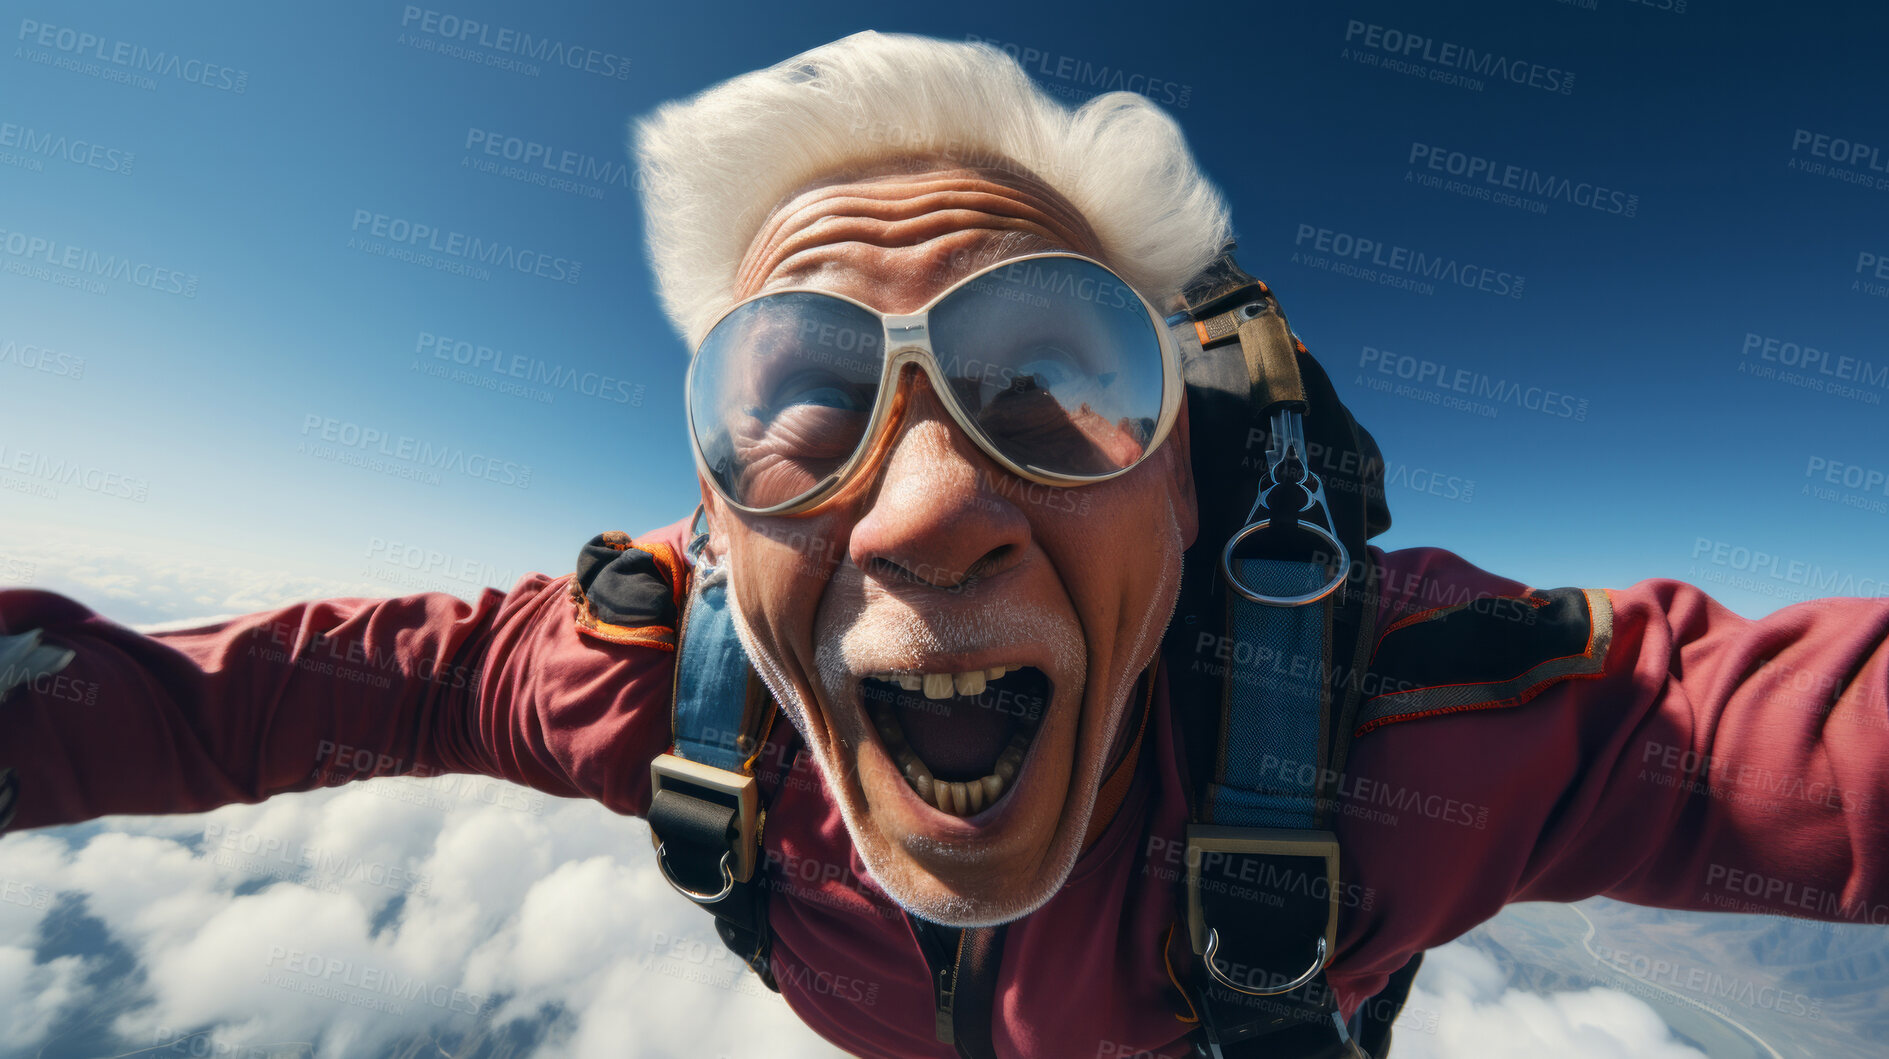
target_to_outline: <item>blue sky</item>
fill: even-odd
[[[680,417],[683,351],[654,304],[625,148],[628,121],[663,101],[864,26],[997,41],[1063,99],[1081,100],[1123,73],[1168,105],[1232,203],[1247,267],[1273,283],[1295,325],[1387,453],[1397,525],[1382,546],[1439,545],[1532,584],[1623,584],[1648,576],[1756,576],[1757,592],[1717,582],[1721,597],[1747,614],[1816,592],[1771,571],[1843,572],[1867,594],[1889,591],[1889,497],[1869,473],[1889,469],[1883,434],[1889,304],[1861,255],[1889,255],[1889,133],[1879,120],[1886,76],[1856,15],[1744,16],[1725,4],[1539,3],[1265,6],[1225,16],[1225,51],[1198,17],[1160,20],[1106,7],[967,6],[892,15],[881,4],[741,11],[711,4],[522,11],[489,5],[205,10],[17,8],[0,74],[0,123],[113,151],[84,163],[15,147],[0,176],[5,231],[158,269],[174,293],[105,278],[101,294],[9,271],[0,280],[0,436],[8,460],[60,461],[146,488],[15,486],[1,516],[36,540],[94,532],[329,572],[420,543],[459,564],[502,573],[565,569],[581,540],[603,528],[645,529],[687,514],[695,489]],[[466,277],[350,247],[420,226],[502,247],[541,270]],[[1383,284],[1397,268],[1344,276],[1293,258],[1371,244],[1358,269],[1402,249],[1462,275],[1522,278],[1521,298],[1448,284],[1424,294]],[[1850,397],[1739,373],[1739,366],[1789,370],[1747,335],[1861,361]],[[435,485],[338,462],[404,438],[450,462]],[[428,375],[481,347],[527,377],[523,396]],[[574,156],[578,188],[545,187],[492,172],[510,150]],[[592,68],[502,69],[515,34],[560,42]],[[1471,164],[1537,187],[1514,204],[1470,196],[1503,186],[1438,187]],[[1536,83],[1452,84],[1475,52]],[[23,367],[27,345],[84,360],[81,378]],[[130,85],[107,80],[157,53],[194,61]],[[1875,188],[1791,168],[1794,161],[1852,170]],[[1881,146],[1838,167],[1844,143]]]
[[[506,586],[527,570],[568,571],[580,543],[601,529],[645,530],[687,515],[696,491],[682,420],[683,349],[654,302],[626,146],[629,121],[658,104],[864,27],[987,39],[1015,53],[1058,98],[1077,103],[1119,78],[1167,105],[1232,203],[1245,267],[1266,279],[1387,457],[1396,525],[1381,546],[1442,545],[1493,571],[1539,585],[1621,586],[1654,575],[1693,580],[1745,615],[1832,591],[1889,595],[1889,265],[1889,131],[1881,47],[1889,15],[1692,0],[1157,7],[996,3],[767,5],[253,5],[179,10],[5,2],[0,53],[0,585],[62,589],[126,622],[243,612],[313,595]],[[47,1054],[103,1054],[111,1041],[170,1042],[161,1029],[215,1025],[358,1052],[446,1024],[426,1010],[390,1020],[248,982],[236,940],[308,934],[350,958],[558,1008],[576,1034],[536,1054],[613,1055],[633,1030],[651,1055],[734,1051],[759,1019],[775,1055],[829,1055],[732,968],[721,992],[684,985],[676,951],[717,952],[706,920],[657,881],[640,825],[581,802],[511,813],[463,792],[444,809],[389,780],[197,817],[115,821],[7,839],[8,877],[58,902],[0,901],[0,1025],[80,1028]],[[1399,1037],[1410,1054],[1683,1055],[1658,1017],[1614,988],[1580,992],[1589,963],[1502,940],[1529,922],[1506,914],[1427,964],[1414,1008],[1433,1028]],[[439,889],[391,894],[351,879],[270,881],[273,864],[218,860],[208,836],[235,829],[424,873]],[[470,276],[389,256],[415,230],[445,265],[473,239],[528,267]],[[1863,1013],[1834,1007],[1822,1026],[1738,1013],[1781,1043],[1812,1030],[1868,1033]],[[1669,952],[1670,920],[1603,924],[1615,950]],[[100,971],[84,944],[24,949],[79,924],[130,955]],[[518,58],[506,45],[523,33],[555,43],[587,70]],[[1770,965],[1740,973],[1780,982],[1797,971]],[[135,1006],[157,1026],[108,1024]],[[1878,959],[1880,933],[1844,939]],[[1736,945],[1688,957],[1716,967]],[[564,186],[537,159],[568,160]],[[171,890],[192,902],[145,912]]]

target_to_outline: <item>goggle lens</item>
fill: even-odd
[[[1092,478],[1118,472],[1138,463],[1151,443],[1162,408],[1163,368],[1158,334],[1140,296],[1108,270],[1080,259],[1028,259],[985,274],[943,300],[930,314],[930,332],[940,368],[985,437],[1013,463],[1052,477]]]
[[[783,504],[811,492],[836,473],[859,446],[870,420],[884,362],[882,320],[850,302],[814,293],[791,292],[750,301],[722,320],[702,344],[692,365],[691,412],[696,442],[717,485],[738,504],[759,509]]]
[[[1081,258],[1029,257],[987,271],[945,295],[926,314],[932,355],[958,406],[966,428],[1005,459],[1037,475],[1071,485],[1121,472],[1139,462],[1152,444],[1164,406],[1164,369],[1159,331],[1139,295],[1106,268]],[[690,412],[695,443],[716,486],[739,505],[756,509],[779,508],[825,490],[864,443],[877,404],[886,358],[884,320],[847,300],[815,292],[789,291],[757,298],[733,310],[709,332],[690,366]]]

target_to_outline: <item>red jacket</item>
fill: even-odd
[[[1384,724],[1356,738],[1340,789],[1344,887],[1338,949],[1327,971],[1348,1014],[1413,954],[1461,935],[1514,900],[1572,901],[1596,894],[1666,908],[1764,912],[1881,924],[1889,917],[1889,600],[1821,599],[1747,621],[1682,582],[1652,580],[1610,592],[1612,636],[1595,672],[1481,708]],[[0,707],[0,760],[20,778],[16,829],[72,822],[112,813],[185,813],[379,775],[466,772],[504,778],[553,795],[594,798],[618,813],[642,814],[650,799],[648,761],[668,748],[671,653],[579,633],[566,577],[531,576],[469,604],[445,594],[309,602],[193,630],[141,636],[49,592],[0,591],[0,634],[37,628],[78,655],[62,673],[15,689]],[[1185,1003],[1170,982],[1162,950],[1177,919],[1184,805],[1165,683],[1159,683],[1136,780],[1115,817],[1050,903],[1009,928],[996,998],[999,1055],[1182,1055]],[[833,804],[804,755],[778,788],[765,832],[777,977],[788,1002],[809,1025],[841,1047],[868,1056],[953,1056],[933,1039],[932,996],[925,962],[900,912],[866,874]],[[1372,550],[1386,574],[1379,633],[1444,601],[1528,593],[1442,549]],[[649,536],[679,545],[681,522]],[[1185,960],[1185,925],[1174,931],[1173,956]]]

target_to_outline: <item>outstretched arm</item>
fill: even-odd
[[[1582,771],[1543,845],[1553,856],[1517,893],[1517,899],[1568,899],[1597,891],[1622,900],[1664,907],[1786,914],[1828,920],[1889,923],[1889,599],[1832,598],[1796,604],[1754,621],[1735,615],[1694,586],[1658,579],[1613,594],[1618,642],[1608,662],[1633,695],[1617,735],[1602,742],[1594,732]],[[1584,705],[1600,711],[1605,703],[1590,695]]]
[[[647,762],[667,743],[672,653],[578,633],[567,578],[532,575],[507,594],[487,589],[474,604],[440,593],[385,599],[335,599],[299,604],[191,630],[145,635],[115,624],[65,597],[39,591],[0,591],[0,635],[38,630],[44,646],[73,652],[63,669],[25,677],[0,702],[0,766],[14,770],[14,829],[74,822],[108,814],[187,813],[375,776],[475,773],[506,779],[558,796],[596,798],[617,812],[642,812],[648,800]]]
[[[1345,811],[1338,824],[1352,881],[1370,890],[1368,903],[1340,917],[1346,986],[1368,995],[1410,955],[1461,935],[1512,901],[1573,901],[1595,895],[1668,908],[1776,913],[1831,920],[1889,924],[1889,599],[1833,598],[1796,604],[1757,620],[1741,618],[1692,585],[1656,578],[1623,589],[1545,592],[1487,573],[1445,550],[1420,547],[1382,556],[1392,575],[1371,691],[1383,694],[1363,707],[1375,725],[1357,736],[1344,777]]]

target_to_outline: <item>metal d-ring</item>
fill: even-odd
[[[1316,522],[1296,516],[1292,521],[1323,539],[1337,552],[1337,571],[1332,580],[1312,592],[1287,597],[1262,593],[1245,584],[1235,571],[1233,556],[1238,545],[1251,535],[1270,526],[1270,496],[1281,485],[1294,485],[1306,495],[1298,515],[1316,510],[1335,528],[1324,494],[1323,482],[1306,464],[1306,447],[1301,413],[1289,408],[1278,408],[1272,411],[1270,439],[1266,455],[1268,465],[1246,525],[1230,539],[1222,551],[1221,566],[1225,579],[1238,595],[1258,604],[1293,608],[1322,600],[1343,585],[1351,566],[1348,551],[1334,533]]]
[[[722,888],[712,895],[693,890],[677,881],[668,869],[664,855],[666,843],[658,842],[656,849],[656,858],[662,874],[672,887],[691,900],[699,904],[714,904],[726,898],[732,891],[735,882],[729,863],[734,851],[724,852],[719,864],[723,880]]]
[[[1321,538],[1335,549],[1338,569],[1332,580],[1315,590],[1297,596],[1276,596],[1258,592],[1241,581],[1233,566],[1233,554],[1238,545],[1247,537],[1271,525],[1272,519],[1265,518],[1245,526],[1228,541],[1221,558],[1222,572],[1229,585],[1242,596],[1253,602],[1268,605],[1287,607],[1301,606],[1322,600],[1344,583],[1350,564],[1348,550],[1332,533],[1316,523],[1300,521],[1296,524]]]
[[[1327,948],[1325,936],[1321,935],[1317,938],[1315,958],[1307,970],[1290,982],[1271,989],[1256,990],[1235,982],[1220,971],[1214,959],[1218,944],[1218,929],[1210,927],[1204,957],[1204,961],[1211,978],[1228,988],[1248,995],[1267,996],[1289,992],[1309,982],[1315,978],[1324,965]]]

